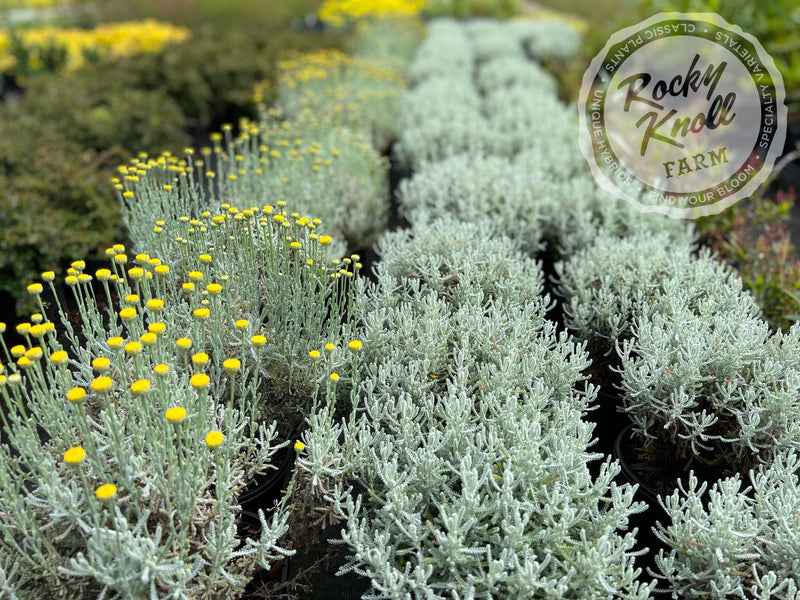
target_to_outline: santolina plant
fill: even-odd
[[[271,198],[273,204],[290,201],[299,212],[318,215],[324,220],[339,252],[344,253],[344,240],[356,248],[368,245],[385,226],[388,215],[388,164],[362,135],[337,125],[323,115],[317,117],[310,110],[305,112],[309,119],[285,120],[279,111],[270,109],[261,122],[243,121],[239,124],[240,134],[234,139],[231,125],[211,136],[213,147],[202,148],[198,157],[190,149],[183,158],[166,153],[157,158],[140,157],[123,167],[114,182],[119,193],[127,226],[136,247],[153,248],[160,233],[158,221],[172,221],[181,217],[197,219],[216,202],[249,207],[255,198]],[[140,215],[152,215],[150,221]]]
[[[478,226],[445,220],[385,239],[377,284],[366,288],[359,314],[364,344],[351,396],[353,412],[340,422],[328,408],[311,415],[298,465],[298,485],[325,490],[329,520],[344,519],[342,538],[352,556],[342,572],[354,571],[369,576],[374,590],[365,597],[535,597],[541,595],[586,598],[600,593],[645,599],[651,587],[634,583],[633,534],[624,531],[627,517],[640,508],[632,500],[632,488],[611,482],[619,466],[607,460],[594,480],[589,473],[591,426],[579,418],[592,396],[575,393],[574,386],[586,364],[586,354],[544,318],[546,300],[531,292],[541,285],[541,272],[532,260],[519,257],[519,270],[505,271],[507,256],[518,256],[519,247],[507,238],[486,239]],[[472,247],[458,253],[459,242],[443,234],[454,230]]]
[[[349,378],[352,353],[341,348],[362,343],[344,334],[343,317],[353,296],[349,282],[358,268],[352,258],[333,261],[326,256],[330,237],[314,232],[315,222],[271,207],[237,218],[229,206],[196,228],[197,234],[223,229],[212,248],[197,240],[172,238],[174,264],[147,254],[128,257],[123,246],[109,248],[110,268],[88,275],[82,260],[74,262],[65,279],[79,323],[74,326],[64,306],[57,304],[59,325],[50,321],[41,298],[47,286],[55,299],[54,273],[48,272],[28,290],[40,302],[40,312],[16,328],[27,342],[10,348],[0,339],[7,361],[0,378],[5,444],[0,451],[0,479],[5,487],[0,504],[0,547],[5,589],[19,595],[61,594],[70,597],[237,597],[255,571],[292,552],[279,546],[289,519],[288,497],[272,510],[260,513],[261,533],[250,538],[237,533],[238,493],[271,466],[273,454],[285,444],[289,420],[308,410],[293,400],[326,402],[336,389],[325,382]],[[240,262],[246,252],[264,271],[226,273],[235,252]],[[248,298],[242,280],[253,278],[260,295]],[[287,310],[303,306],[302,319]]]
[[[286,211],[286,202],[279,200],[276,206],[238,208],[225,202],[218,211],[204,211],[198,219],[181,218],[157,222],[154,228],[154,251],[167,258],[163,262],[143,254],[139,269],[119,270],[119,275],[129,280],[144,309],[152,298],[163,300],[184,323],[182,333],[219,361],[225,360],[224,349],[231,341],[229,327],[236,324],[242,335],[258,333],[264,336],[259,355],[259,366],[270,374],[261,382],[262,406],[281,407],[282,432],[287,435],[300,423],[310,404],[314,387],[314,362],[308,358],[308,353],[329,343],[335,343],[354,296],[353,282],[361,267],[358,255],[335,259],[334,238],[323,231],[321,220]],[[114,254],[114,261],[128,262],[127,256]],[[123,299],[128,297],[123,289],[117,292]]]
[[[779,452],[768,465],[762,465],[750,473],[750,486],[738,476],[718,481],[710,487],[694,478],[663,500],[663,505],[669,517],[668,524],[658,528],[658,535],[667,546],[656,559],[660,587],[673,597],[692,598],[710,598],[795,599],[800,593],[800,578],[796,520],[800,509],[799,464],[796,452]]]
[[[405,80],[399,71],[382,65],[374,61],[350,56],[338,51],[328,50],[298,55],[285,59],[279,63],[278,89],[279,104],[287,118],[298,118],[305,112],[317,115],[331,115],[331,125],[335,124],[364,134],[378,150],[385,150],[396,136],[399,119],[400,96],[405,88]]]

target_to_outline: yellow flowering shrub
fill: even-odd
[[[399,120],[399,109],[400,95],[407,85],[401,72],[372,61],[351,56],[336,50],[323,50],[315,52],[296,54],[279,62],[278,103],[288,117],[297,118],[304,112],[313,115],[317,119],[327,119],[333,124],[343,125],[369,136],[376,148],[385,149],[396,135],[396,127]],[[256,90],[256,101],[260,100],[264,94],[260,85]]]
[[[0,425],[4,440],[0,450],[0,574],[9,573],[4,589],[19,597],[50,596],[68,588],[73,599],[165,597],[162,590],[181,598],[238,598],[254,573],[293,553],[278,542],[288,530],[290,488],[281,503],[262,513],[256,532],[240,530],[240,495],[273,461],[273,454],[294,438],[313,405],[351,386],[360,346],[343,317],[352,310],[359,256],[331,259],[329,237],[320,234],[320,221],[288,211],[282,202],[239,209],[225,202],[218,210],[205,210],[195,218],[163,219],[162,243],[137,254],[118,244],[105,250],[109,266],[88,274],[85,260],[72,262],[64,280],[68,290],[64,298],[56,292],[54,271],[41,273],[42,282],[26,286],[39,311],[15,329],[25,342],[9,347],[0,324]],[[337,347],[350,343],[351,352],[331,352],[315,360],[308,353],[333,341]],[[163,191],[178,195],[178,186]]]
[[[425,4],[425,0],[325,0],[320,7],[317,14],[321,20],[334,26],[341,26],[350,21],[368,18],[379,18],[406,17],[418,15],[422,10]]]
[[[160,52],[167,44],[185,41],[191,35],[187,28],[179,27],[151,19],[146,20],[101,24],[93,29],[63,28],[48,26],[12,32],[0,32],[0,70],[9,73],[18,71],[33,72],[44,70],[49,66],[46,61],[48,55],[56,55],[62,63],[60,67],[66,70],[76,70],[86,65],[89,59],[117,59],[137,54]],[[26,64],[20,64],[19,55],[24,56]]]

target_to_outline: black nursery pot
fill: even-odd
[[[265,512],[274,507],[275,503],[279,501],[284,492],[285,484],[294,464],[295,453],[292,447],[288,447],[277,469],[268,472],[256,480],[256,485],[240,495],[238,499],[238,503],[242,509],[242,517],[245,521],[249,515],[255,515],[255,525],[260,527],[260,522],[257,516],[258,509],[263,509]]]
[[[329,544],[321,543],[300,551],[288,561],[288,579],[293,580],[300,580],[308,583],[308,589],[298,596],[300,600],[360,600],[364,594],[371,589],[370,579],[352,572],[342,575],[337,575],[338,570],[345,565],[348,552],[347,546],[333,546]],[[337,527],[331,526],[324,535],[333,538],[338,536]]]
[[[633,424],[628,424],[617,436],[614,446],[614,457],[618,460],[621,470],[620,474],[624,481],[638,486],[634,496],[634,500],[644,502],[647,507],[643,512],[629,516],[629,528],[638,528],[637,537],[637,545],[639,549],[648,548],[647,552],[636,559],[636,566],[644,570],[640,576],[642,580],[650,580],[649,571],[656,571],[655,557],[661,549],[666,549],[665,544],[655,535],[654,528],[659,521],[663,526],[667,524],[668,515],[660,504],[658,494],[644,479],[641,474],[633,466],[634,458],[631,453],[635,447],[635,443],[632,438]]]

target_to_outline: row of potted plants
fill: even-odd
[[[336,523],[350,558],[340,572],[368,576],[373,589],[365,597],[385,598],[506,597],[648,597],[653,584],[637,581],[635,538],[626,523],[643,506],[633,501],[633,487],[613,481],[620,467],[608,458],[593,471],[589,464],[602,456],[591,451],[592,425],[580,418],[595,398],[596,388],[580,386],[588,360],[586,352],[545,317],[550,301],[543,293],[543,268],[522,245],[539,246],[541,224],[534,219],[497,224],[504,207],[455,197],[452,186],[437,189],[435,197],[459,203],[459,210],[415,207],[411,212],[411,228],[384,236],[378,244],[377,282],[360,286],[356,313],[363,345],[349,405],[342,419],[329,407],[313,416],[303,437],[306,453],[298,458],[297,479],[318,492],[320,511]],[[410,183],[401,186],[403,202],[416,180],[444,170],[447,160],[411,137],[424,134],[426,113],[419,108],[421,90],[430,95],[428,123],[443,155],[451,149],[450,131],[457,143],[467,141],[458,127],[445,128],[438,119],[445,97],[432,95],[439,77],[455,114],[460,96],[481,100],[465,86],[473,80],[474,57],[461,25],[436,20],[409,71],[417,77],[405,98],[404,122],[416,126],[401,128],[402,155],[417,169]],[[436,64],[431,56],[453,56],[455,64]],[[483,23],[471,33],[477,40],[488,27]],[[479,183],[489,161],[469,181]],[[422,72],[431,65],[431,87]]]
[[[693,466],[713,483],[711,497],[721,499],[704,513],[714,528],[699,535],[695,517],[704,510],[697,484],[664,500],[669,519],[663,519],[658,535],[666,547],[656,559],[656,575],[667,592],[694,597],[725,597],[725,592],[747,597],[795,597],[795,570],[774,559],[773,551],[793,552],[782,531],[766,534],[779,517],[757,512],[762,491],[778,485],[773,477],[795,463],[793,452],[797,449],[797,327],[784,334],[771,334],[752,297],[743,291],[738,277],[706,252],[696,253],[691,226],[639,214],[599,192],[586,175],[576,149],[560,142],[573,125],[545,130],[547,125],[570,119],[551,95],[550,105],[531,100],[538,117],[518,120],[519,139],[529,141],[520,158],[506,160],[504,147],[493,143],[487,122],[504,109],[481,91],[482,70],[494,57],[470,61],[469,27],[446,21],[434,29],[419,52],[457,57],[448,65],[439,65],[432,85],[422,77],[408,95],[437,107],[437,90],[449,89],[453,114],[468,113],[473,132],[455,126],[452,140],[436,112],[409,111],[401,142],[411,161],[423,167],[402,189],[412,223],[433,208],[479,224],[488,232],[506,230],[549,263],[555,257],[559,293],[564,296],[566,323],[573,334],[590,344],[595,381],[606,384],[620,381],[608,364],[621,366],[623,400],[618,408],[631,415],[646,451],[660,465]],[[525,88],[525,98],[538,100],[548,87],[520,74],[511,85]],[[753,526],[743,531],[733,528],[736,506],[746,506]],[[732,530],[742,534],[738,544],[713,545],[714,536]],[[790,482],[781,507],[797,507],[800,495]],[[750,473],[754,487],[743,489],[739,481]],[[665,490],[670,494],[675,485],[675,472]],[[523,165],[533,169],[534,176],[526,176]]]
[[[361,263],[357,254],[342,257],[346,238],[364,244],[384,226],[387,197],[386,164],[364,134],[341,126],[335,113],[284,120],[273,110],[259,122],[242,122],[242,133],[234,139],[231,127],[212,137],[213,148],[199,155],[143,157],[120,169],[116,182],[135,250],[120,245],[107,249],[109,266],[89,275],[83,261],[74,262],[65,279],[67,298],[56,288],[52,271],[27,288],[39,311],[16,329],[26,343],[8,347],[1,381],[5,438],[0,475],[7,489],[1,501],[2,582],[8,593],[76,597],[239,597],[252,579],[292,554],[288,523],[298,523],[304,500],[289,490],[276,505],[274,494],[259,502],[249,490],[293,457],[289,445],[317,406],[331,405],[349,389],[361,344],[351,324]],[[331,220],[329,229],[305,210],[320,207]],[[252,205],[255,198],[272,200],[272,204]],[[349,206],[336,202],[342,197],[353,198]],[[304,452],[299,441],[292,452]]]
[[[258,24],[228,24],[217,21],[193,28],[188,41],[166,45],[161,51],[118,57],[97,58],[88,68],[27,76],[21,90],[8,85],[0,107],[0,225],[0,250],[5,258],[0,271],[0,297],[7,312],[2,321],[31,312],[35,308],[25,290],[26,283],[48,268],[67,268],[72,260],[82,257],[92,261],[102,260],[103,249],[126,236],[110,179],[116,167],[142,152],[155,155],[166,150],[177,153],[191,144],[198,151],[208,144],[209,133],[244,115],[254,119],[258,114],[252,88],[258,81],[276,81],[279,60],[289,52],[342,47],[343,36],[335,32],[297,32],[278,20]],[[275,84],[264,93],[263,101],[271,102],[277,93]]]
[[[314,222],[293,216],[280,206],[244,210],[237,219],[227,205],[207,216],[208,228],[189,242],[172,241],[185,253],[172,264],[142,253],[129,257],[121,245],[108,250],[110,265],[90,276],[82,262],[74,263],[66,279],[79,320],[78,326],[57,298],[51,271],[27,288],[41,306],[30,322],[16,327],[27,343],[4,349],[7,363],[0,378],[5,440],[0,465],[4,489],[0,533],[4,590],[15,595],[59,594],[68,597],[237,597],[256,571],[291,553],[278,542],[288,529],[288,501],[258,515],[261,524],[257,535],[238,535],[239,495],[264,472],[275,468],[274,454],[289,443],[316,395],[334,394],[337,374],[349,375],[347,341],[341,338],[341,324],[354,296],[345,282],[359,270],[352,260],[347,271],[327,253],[329,237],[314,232]],[[41,298],[49,291],[57,309],[48,311]]]

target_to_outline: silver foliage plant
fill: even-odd
[[[672,598],[709,598],[715,600],[742,598],[757,600],[797,600],[800,596],[800,535],[796,526],[800,509],[800,459],[795,451],[780,451],[769,464],[761,465],[750,473],[750,486],[746,486],[738,476],[724,479],[713,484],[706,494],[707,485],[694,478],[662,501],[669,518],[667,526],[659,526],[657,534],[669,549],[660,552],[656,560],[661,588],[670,593]]]
[[[556,264],[557,291],[564,299],[564,317],[566,325],[578,339],[585,340],[602,354],[614,353],[617,343],[631,337],[634,322],[654,300],[664,294],[664,281],[670,278],[677,278],[696,289],[705,284],[708,278],[722,272],[723,267],[704,253],[701,260],[694,262],[688,236],[679,244],[667,230],[654,232],[645,230],[622,236],[606,233],[597,236],[589,245]]]
[[[332,516],[343,520],[342,539],[352,556],[344,571],[362,572],[373,581],[369,598],[507,598],[511,597],[648,598],[651,586],[635,582],[633,531],[626,531],[627,518],[641,507],[632,500],[633,488],[613,483],[619,465],[606,459],[593,479],[586,464],[601,457],[588,451],[593,427],[580,418],[595,392],[579,393],[573,389],[588,361],[585,352],[544,318],[545,300],[511,279],[519,277],[534,287],[542,281],[536,263],[521,256],[519,268],[503,263],[508,256],[517,256],[520,248],[507,238],[485,239],[478,226],[450,222],[420,227],[412,236],[398,233],[384,240],[377,284],[368,286],[358,307],[364,345],[359,357],[359,377],[352,394],[353,412],[344,421],[336,421],[328,408],[311,417],[304,439],[307,453],[297,461],[300,474],[324,493]],[[453,252],[468,239],[471,247],[467,252]],[[444,237],[443,231],[457,231],[456,239]]]
[[[441,160],[454,154],[469,152],[497,154],[510,157],[525,149],[538,133],[547,128],[548,136],[568,137],[572,132],[570,128],[558,126],[575,121],[572,112],[559,103],[555,95],[556,85],[552,76],[526,55],[524,40],[529,39],[519,32],[520,26],[506,28],[503,24],[482,21],[461,25],[442,19],[434,22],[414,61],[408,69],[412,85],[405,97],[398,156],[417,170],[424,163]],[[542,114],[549,114],[549,119],[542,119]]]
[[[800,448],[800,327],[795,326],[786,333],[771,333],[767,323],[758,316],[759,310],[751,296],[741,291],[741,283],[736,279],[736,295],[726,289],[730,282],[708,279],[701,287],[685,289],[678,278],[666,282],[663,297],[647,308],[634,327],[634,335],[621,345],[623,403],[647,449],[657,456],[667,456],[690,465],[697,463],[717,466],[722,473],[745,473],[753,465],[770,460],[776,451]]]

